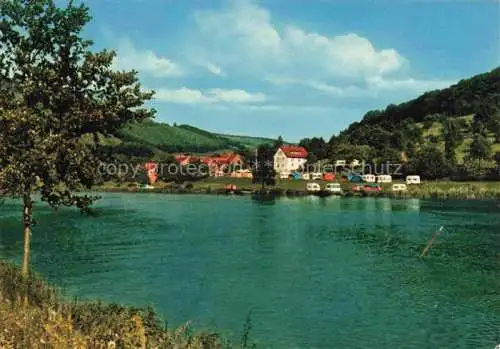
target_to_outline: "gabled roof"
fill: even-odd
[[[176,160],[179,162],[185,161],[191,163],[195,161],[199,161],[204,164],[209,165],[227,165],[237,163],[242,161],[242,157],[236,153],[229,153],[227,154],[223,154],[219,156],[208,155],[202,156],[196,156],[180,155],[176,156]]]
[[[284,145],[279,148],[285,153],[285,155],[289,158],[305,158],[309,155],[307,151],[304,147],[299,146],[285,145]]]

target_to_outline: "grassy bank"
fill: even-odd
[[[380,193],[371,193],[366,196],[394,197],[407,197],[427,199],[500,199],[500,182],[464,182],[442,181],[426,181],[418,185],[409,185],[407,193],[400,193],[392,192],[392,184],[397,183],[404,183],[399,181],[388,184],[381,184],[382,190]],[[227,184],[232,184],[236,185],[240,192],[253,192],[260,189],[260,185],[252,183],[251,179],[237,178],[221,178],[208,178],[180,186],[174,184],[161,182],[155,185],[155,188],[148,191],[160,193],[181,193],[204,194],[226,194],[225,188]],[[307,182],[300,180],[278,180],[275,186],[267,188],[277,196],[302,196],[307,194],[305,187]],[[106,192],[137,192],[138,190],[135,184],[131,183],[107,183],[95,189]],[[352,192],[352,187],[355,183],[340,182],[345,196],[359,195],[361,194]],[[322,188],[329,182],[321,181],[316,181]]]
[[[428,199],[482,199],[486,200],[491,199],[500,199],[500,182],[463,182],[441,181],[436,181],[434,182],[427,182],[420,185],[411,186],[409,189],[409,195],[419,198]]]
[[[206,349],[235,348],[229,342],[225,341],[216,333],[205,333],[193,334],[189,325],[176,329],[168,329],[151,309],[125,307],[113,304],[62,301],[57,291],[49,286],[37,275],[31,276],[28,281],[24,282],[17,267],[0,261],[0,348],[28,348],[33,349],[44,348],[67,349],[82,348],[121,348]],[[246,340],[237,348],[250,348],[246,342],[247,332],[243,336]],[[24,304],[24,295],[27,291],[29,303]]]

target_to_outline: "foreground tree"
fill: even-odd
[[[98,133],[106,135],[115,133],[127,122],[141,121],[154,115],[154,110],[141,108],[144,102],[150,99],[154,93],[141,91],[136,72],[115,72],[111,68],[115,53],[111,51],[92,52],[90,48],[93,42],[82,39],[81,34],[84,27],[90,20],[89,9],[83,5],[75,6],[70,2],[66,8],[58,8],[53,0],[12,0],[0,2],[0,193],[5,196],[23,199],[24,253],[22,272],[24,276],[28,275],[32,226],[33,193],[38,192],[41,199],[56,209],[62,205],[87,209],[96,197],[74,194],[79,190],[91,187],[99,177],[100,143]]]

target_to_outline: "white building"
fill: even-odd
[[[274,156],[274,170],[281,176],[287,176],[293,172],[299,169],[304,169],[307,159],[308,153],[306,149],[300,146],[295,146],[285,145],[280,147],[277,151]]]

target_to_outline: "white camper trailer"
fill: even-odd
[[[381,175],[377,176],[377,182],[380,183],[391,183],[392,181],[392,176],[390,175]]]
[[[403,192],[407,191],[407,185],[405,184],[393,184],[392,187],[392,191],[395,192]]]
[[[421,183],[420,176],[416,175],[406,176],[406,184],[419,184]]]
[[[306,188],[307,191],[310,192],[317,192],[321,191],[321,188],[319,184],[317,183],[307,183]]]
[[[371,174],[364,174],[366,175],[362,175],[362,179],[364,182],[373,183],[377,180],[376,179],[375,175]]]

